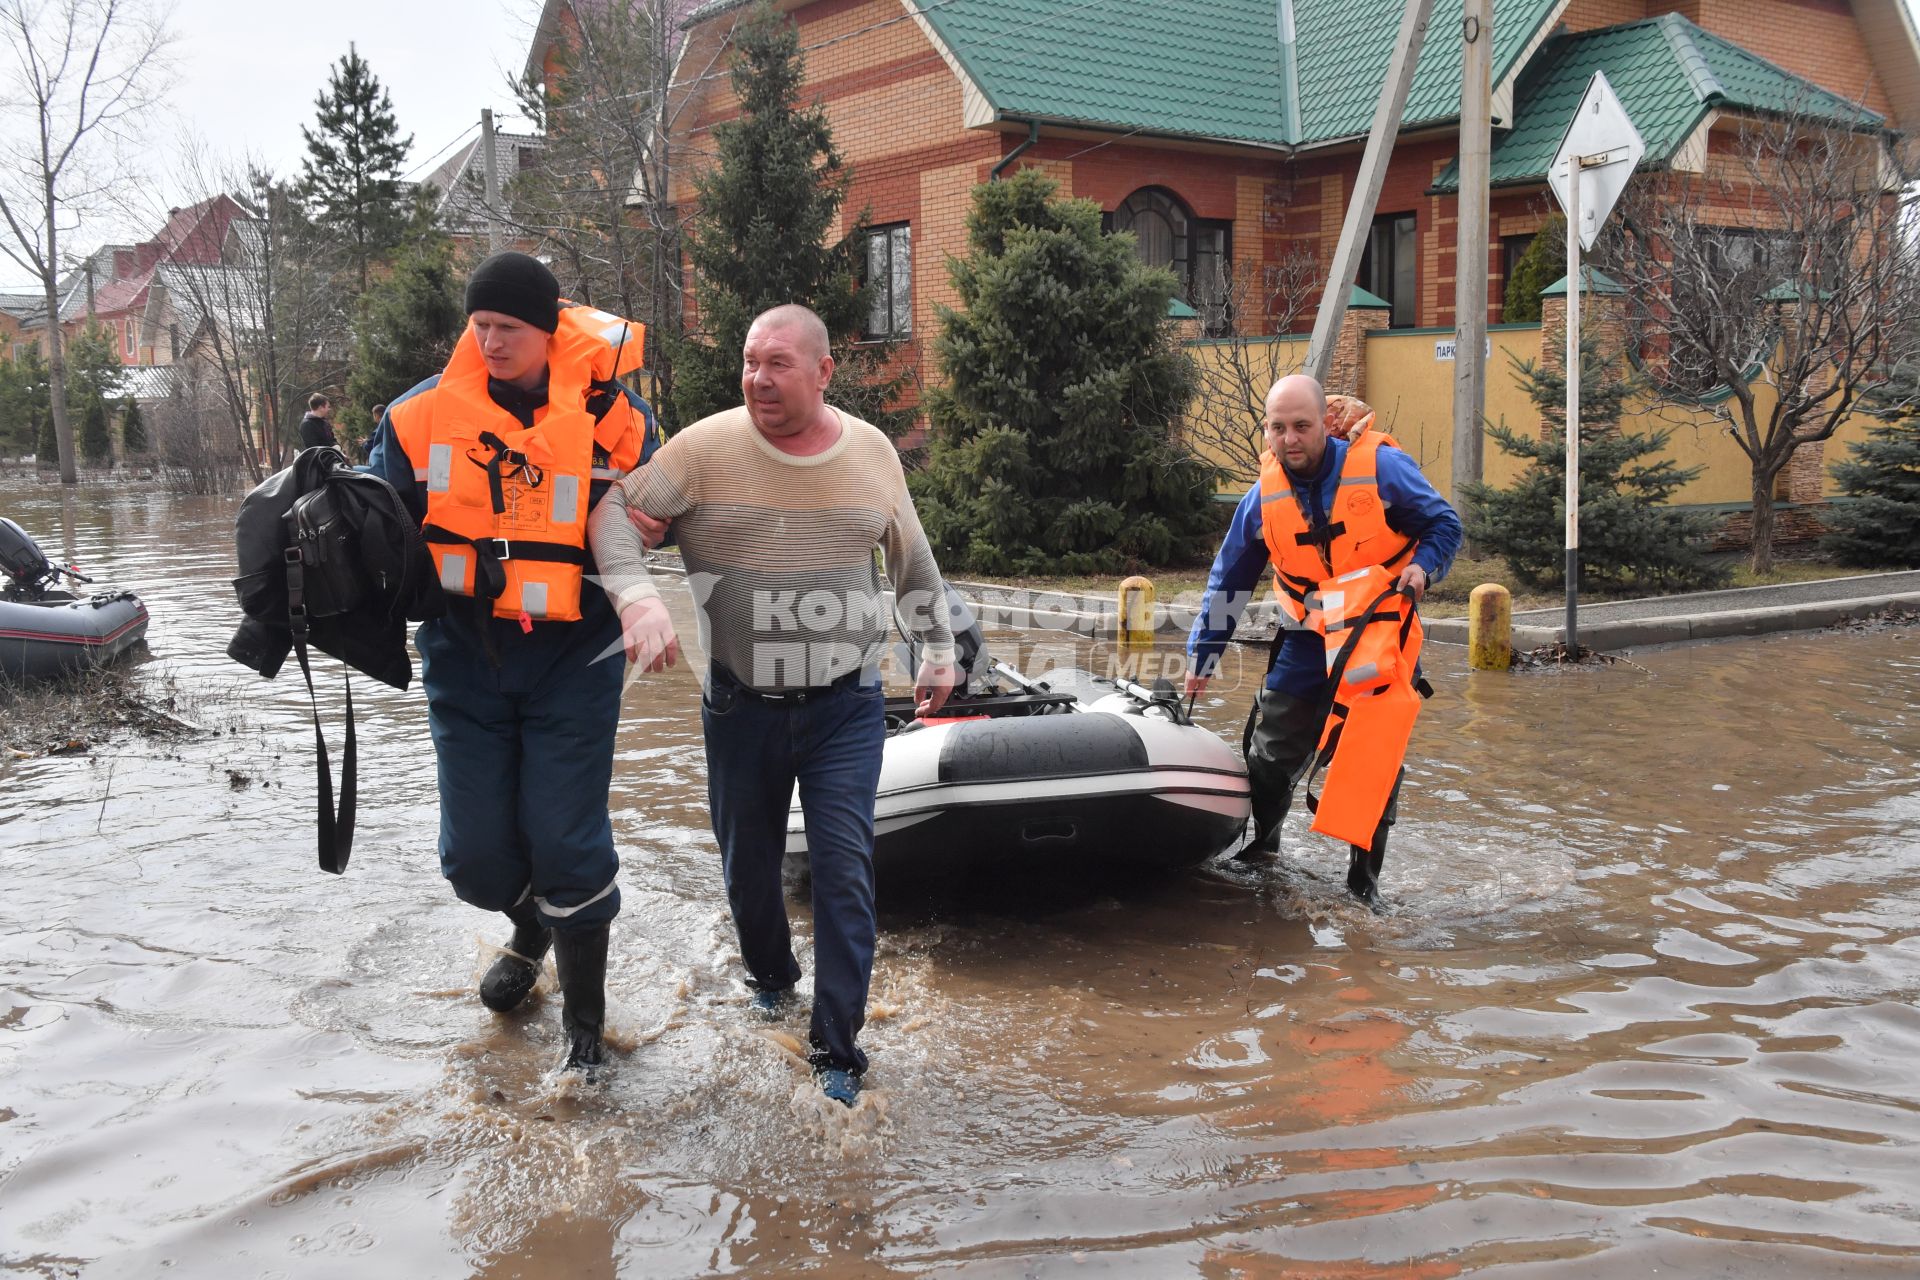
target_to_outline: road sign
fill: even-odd
[[[1601,229],[1644,153],[1644,142],[1601,71],[1595,71],[1549,167],[1548,180],[1563,210],[1570,209],[1570,175],[1577,160],[1580,185],[1577,203],[1579,239],[1584,249],[1591,250]]]

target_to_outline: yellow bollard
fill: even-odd
[[[1469,630],[1469,666],[1476,670],[1505,671],[1511,666],[1511,594],[1505,586],[1493,582],[1475,587],[1470,595]]]
[[[1131,646],[1151,646],[1154,639],[1154,616],[1155,590],[1151,581],[1146,577],[1135,575],[1124,579],[1119,585],[1117,603],[1117,630],[1121,644]]]

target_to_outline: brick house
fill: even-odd
[[[218,266],[229,227],[250,215],[231,197],[223,194],[184,208],[170,210],[168,220],[152,238],[135,245],[107,245],[96,251],[62,282],[60,321],[63,333],[70,338],[95,321],[105,326],[116,336],[116,351],[124,365],[166,363],[173,355],[154,341],[155,330],[148,320],[149,295],[159,268],[169,265],[200,267]]]
[[[798,24],[808,83],[823,104],[855,177],[846,218],[871,211],[870,267],[888,282],[874,303],[874,330],[907,340],[912,359],[936,326],[935,305],[954,301],[943,260],[963,251],[970,189],[1007,165],[1041,167],[1139,236],[1142,256],[1174,268],[1209,331],[1311,328],[1314,298],[1282,319],[1261,307],[1224,307],[1218,280],[1236,271],[1257,290],[1302,253],[1323,269],[1331,258],[1397,27],[1399,4],[1381,0],[1185,0],[780,0]],[[1909,130],[1920,123],[1920,39],[1901,0],[1687,0],[1670,10],[1671,0],[1501,0],[1493,32],[1494,102],[1488,320],[1500,321],[1505,276],[1552,206],[1543,170],[1591,70],[1603,66],[1648,141],[1646,168],[1700,170],[1732,145],[1740,118],[1792,102],[1851,121]],[[1460,7],[1437,4],[1361,269],[1359,285],[1385,302],[1388,328],[1452,328]],[[694,74],[715,62],[748,0],[714,0],[689,16],[680,67],[694,101],[677,155],[700,155],[696,135],[738,110],[723,71]],[[671,194],[677,203],[692,197],[684,171]]]

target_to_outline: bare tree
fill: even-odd
[[[1907,207],[1890,137],[1875,130],[1836,123],[1831,113],[1797,109],[1775,117],[1743,121],[1736,147],[1701,175],[1662,174],[1639,183],[1624,202],[1621,231],[1601,263],[1625,288],[1627,340],[1657,396],[1705,408],[1718,417],[1749,461],[1753,509],[1752,566],[1756,574],[1772,570],[1776,482],[1800,447],[1829,439],[1890,367],[1919,353],[1920,291],[1916,291],[1916,243],[1903,222]]]
[[[98,213],[125,190],[128,170],[122,159],[125,129],[151,102],[169,37],[163,21],[143,0],[0,0],[0,28],[5,31],[10,56],[0,94],[0,216],[7,226],[0,251],[39,280],[47,308],[50,393],[62,483],[77,483],[73,433],[67,410],[66,373],[59,319],[60,236],[62,220]]]
[[[577,27],[557,50],[557,73],[549,84],[525,80],[513,86],[523,110],[546,134],[536,165],[520,174],[504,191],[506,209],[491,211],[550,254],[570,296],[645,322],[650,332],[648,362],[663,396],[671,393],[670,338],[679,334],[684,307],[680,265],[685,213],[669,203],[669,186],[677,162],[671,143],[682,131],[679,118],[696,100],[687,88],[714,74],[723,45],[716,43],[690,65],[679,65],[682,39],[678,24],[690,8],[688,0],[614,0],[610,3],[574,5]]]
[[[1215,301],[1206,327],[1223,332],[1195,353],[1201,389],[1181,429],[1182,439],[1188,446],[1219,462],[1232,476],[1250,480],[1260,471],[1261,431],[1267,394],[1277,379],[1302,370],[1306,352],[1304,340],[1289,343],[1285,338],[1312,309],[1322,279],[1319,264],[1311,253],[1298,247],[1278,262],[1266,264],[1231,264],[1215,288],[1202,290]]]

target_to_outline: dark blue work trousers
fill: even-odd
[[[722,668],[713,668],[702,701],[712,823],[722,852],[725,886],[745,965],[755,987],[776,991],[793,986],[802,972],[793,952],[781,875],[790,802],[797,782],[811,860],[815,981],[810,1034],[812,1064],[861,1073],[868,1063],[855,1041],[864,1023],[876,936],[872,860],[874,811],[885,733],[883,689],[856,676],[800,703],[772,703],[757,699]]]
[[[594,662],[591,647],[574,648],[538,669],[518,670],[511,661],[496,665],[468,633],[441,620],[421,625],[417,637],[437,765],[441,814],[439,850],[442,871],[461,900],[493,912],[531,899],[548,927],[566,928],[608,923],[619,911],[618,865],[608,809],[614,738],[618,720],[624,664],[620,654]]]

